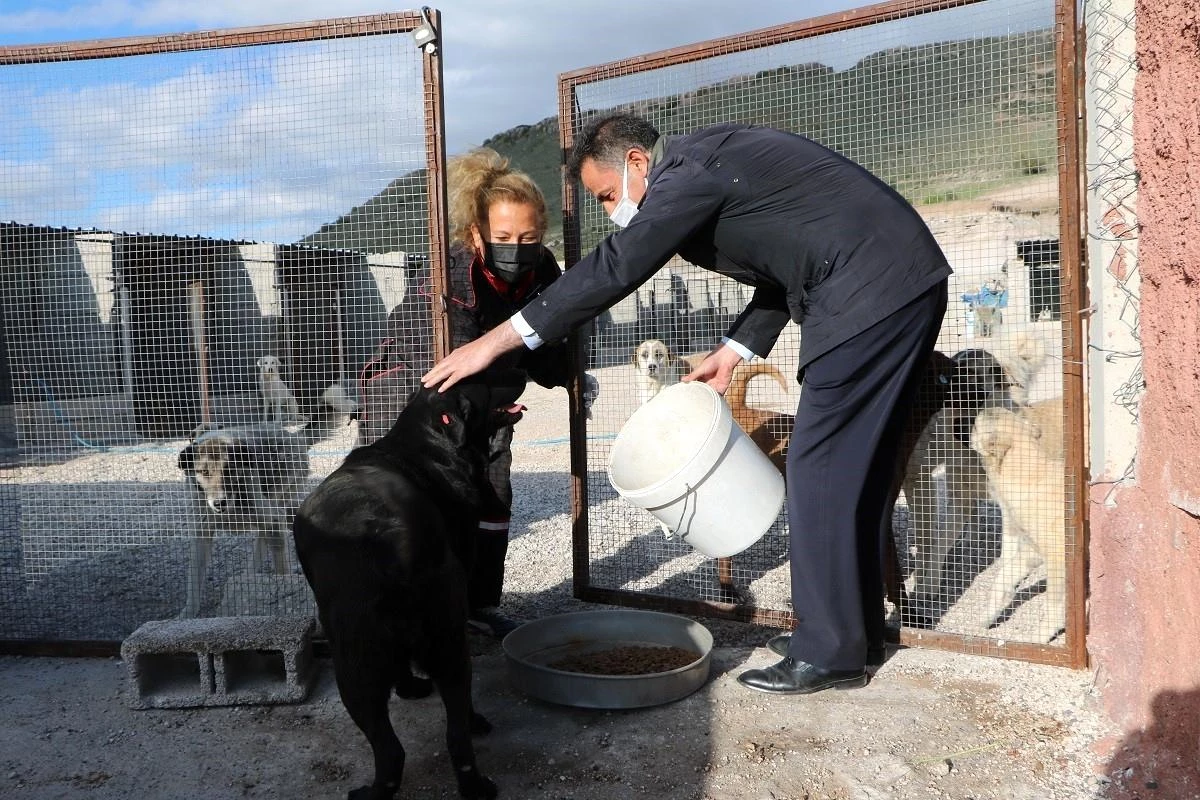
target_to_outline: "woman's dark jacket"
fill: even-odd
[[[562,272],[552,252],[543,246],[542,257],[536,268],[511,287],[495,278],[490,280],[474,250],[461,244],[451,247],[448,266],[449,309],[452,349],[474,340],[509,318],[533,298],[561,277]],[[547,339],[547,345],[532,351],[522,349],[507,355],[497,362],[498,367],[518,367],[526,371],[529,377],[540,385],[549,388],[567,385],[569,362],[567,348]]]

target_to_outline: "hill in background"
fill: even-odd
[[[620,105],[593,114],[624,110],[644,115],[664,133],[681,133],[720,121],[734,120],[792,130],[822,142],[864,165],[915,203],[925,205],[970,197],[1026,177],[1052,171],[1057,167],[1054,37],[1050,29],[1025,33],[888,49],[868,56],[851,68],[839,72],[820,64],[785,66],[652,100]],[[395,179],[383,192],[301,240],[301,244],[376,252],[391,250],[423,251],[428,247],[423,169]],[[499,132],[485,142],[535,179],[545,192],[550,212],[549,245],[561,255],[561,160],[557,117]],[[602,219],[582,232],[585,247],[610,229]]]

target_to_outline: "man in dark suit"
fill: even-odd
[[[558,340],[634,291],[675,255],[755,288],[752,299],[727,332],[722,343],[684,380],[702,380],[724,393],[739,361],[768,354],[789,318],[800,324],[800,395],[786,468],[794,631],[770,643],[785,658],[771,667],[746,671],[738,679],[750,688],[772,693],[802,693],[866,685],[866,663],[883,659],[884,639],[882,560],[889,490],[897,463],[897,448],[921,372],[935,344],[945,310],[949,264],[925,223],[900,195],[861,166],[804,137],[772,129],[722,123],[685,136],[661,137],[649,122],[620,113],[589,124],[571,153],[568,168],[620,227],[506,324],[451,354],[423,377],[424,385],[449,384],[478,371],[509,350]]]

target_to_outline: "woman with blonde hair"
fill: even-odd
[[[562,273],[552,252],[542,244],[547,225],[547,208],[542,192],[527,174],[512,168],[506,158],[490,148],[477,148],[447,161],[448,197],[452,240],[447,271],[450,297],[451,346],[455,349],[503,323]],[[476,539],[468,592],[471,625],[500,638],[518,625],[500,611],[512,503],[511,468],[513,427],[507,426],[498,431],[491,440],[489,476],[496,497],[484,507]],[[547,388],[567,385],[570,363],[566,346],[559,345],[513,353],[500,366],[522,368],[532,380]]]

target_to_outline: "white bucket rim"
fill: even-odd
[[[679,387],[703,387],[713,405],[712,420],[702,439],[702,444],[691,457],[672,473],[646,486],[634,489],[622,487],[613,474],[613,464],[619,454],[625,428],[618,435],[610,451],[606,474],[610,484],[623,497],[648,510],[668,505],[696,489],[720,464],[722,454],[728,449],[730,430],[734,424],[731,413],[720,394],[705,382],[695,381],[667,387],[653,399],[659,399],[665,392],[680,391]],[[720,442],[720,448],[715,457],[702,467],[697,466],[702,456],[711,449],[714,442]],[[648,403],[634,412],[630,419],[647,407]],[[637,502],[650,497],[652,504]],[[666,496],[665,488],[670,488],[670,495]],[[655,498],[657,494],[665,495],[663,499]],[[684,485],[682,491],[678,488],[678,484]]]

